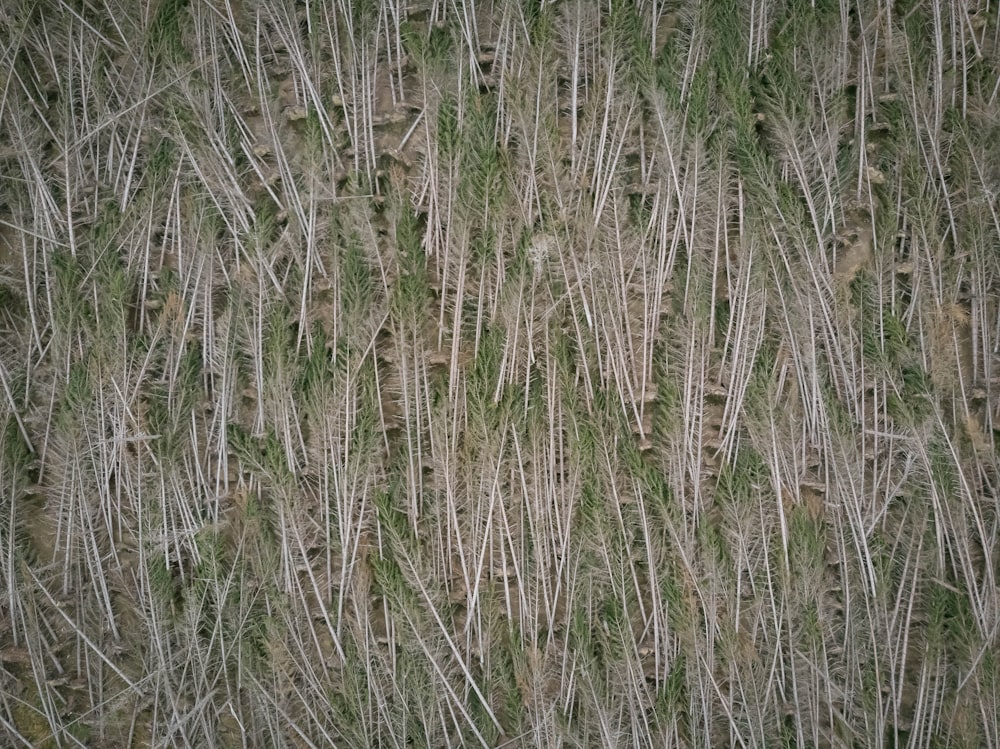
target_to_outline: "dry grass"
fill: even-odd
[[[461,3],[46,0],[0,11],[0,587],[0,743],[12,746],[485,746],[1000,746],[997,436],[1000,425],[1000,17],[989,3],[817,3],[795,11],[776,3]]]

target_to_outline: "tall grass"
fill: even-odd
[[[700,3],[324,3],[167,0],[137,5],[105,0],[82,4],[43,2],[0,10],[0,597],[0,744],[15,746],[998,746],[996,670],[1000,223],[999,18],[990,4]]]

